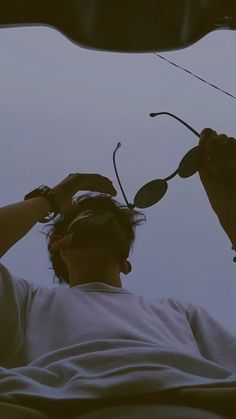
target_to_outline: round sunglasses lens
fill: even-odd
[[[178,169],[178,175],[182,178],[186,178],[191,176],[197,172],[199,167],[199,150],[197,145],[196,147],[192,148],[183,158],[180,163]]]
[[[167,191],[168,185],[166,181],[161,179],[157,179],[150,182],[146,184],[139,190],[135,196],[134,201],[134,206],[140,208],[146,208],[151,206],[158,202],[164,195]]]

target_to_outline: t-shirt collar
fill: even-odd
[[[94,281],[94,282],[85,283],[83,284],[79,284],[70,288],[74,289],[78,289],[84,291],[98,291],[115,292],[132,294],[133,293],[124,288],[120,288],[113,286],[110,285],[104,282],[98,282]]]

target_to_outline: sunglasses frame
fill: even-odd
[[[198,146],[195,147],[188,151],[182,159],[179,166],[177,170],[167,177],[163,179],[157,179],[149,182],[144,185],[140,188],[136,194],[134,200],[134,204],[138,193],[150,183],[152,182],[159,181],[166,182],[166,189],[164,193],[159,200],[154,203],[150,205],[144,206],[139,206],[129,203],[121,183],[120,180],[117,169],[116,165],[115,156],[117,151],[121,146],[121,142],[118,142],[118,143],[113,153],[113,163],[116,176],[123,196],[127,206],[131,209],[135,208],[147,208],[157,203],[163,197],[167,190],[168,186],[168,181],[175,177],[179,172],[180,167],[181,163],[186,157],[187,155],[191,153],[191,156],[197,152],[198,148]],[[186,127],[199,138],[200,138],[200,133],[199,133],[187,123],[177,116],[171,113],[167,112],[159,112],[157,113],[150,113],[148,116],[153,117],[161,115],[167,115],[172,117],[178,121]],[[183,177],[190,177],[188,176],[180,176]]]

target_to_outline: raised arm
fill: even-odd
[[[51,210],[49,201],[43,197],[37,197],[29,200],[24,201],[16,203],[0,208],[0,257],[2,257],[8,250],[28,233],[37,222],[48,214]]]
[[[35,224],[51,212],[53,212],[50,202],[46,197],[37,197],[0,208],[0,257],[2,257],[8,250],[28,233]],[[73,203],[73,196],[80,191],[95,191],[115,196],[117,193],[111,182],[108,178],[98,174],[82,174],[76,173],[69,175],[58,184],[52,188],[55,192],[57,200],[60,206],[59,213],[64,213],[69,212]]]
[[[219,220],[220,224],[229,238],[233,246],[236,248],[236,139],[223,134],[218,134],[214,131],[208,128],[202,131],[199,143],[200,155],[200,168],[199,172],[200,178],[206,192],[212,208]]]

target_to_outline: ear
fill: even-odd
[[[127,260],[120,266],[120,272],[124,273],[126,275],[132,271],[132,267],[131,263]]]

